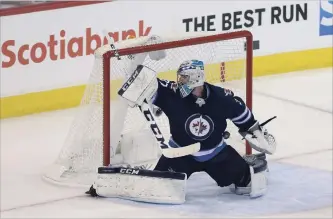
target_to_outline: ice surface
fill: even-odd
[[[120,218],[134,218],[143,217],[147,218],[194,217],[206,216],[213,217],[251,216],[256,217],[264,216],[271,217],[332,217],[332,180],[332,68],[328,68],[259,78],[254,80],[254,112],[257,118],[262,121],[276,115],[277,119],[266,126],[274,134],[278,141],[278,149],[275,155],[269,157],[272,170],[272,183],[268,195],[264,198],[250,201],[245,197],[228,194],[226,190],[217,188],[208,176],[197,174],[191,178],[188,202],[182,206],[169,206],[145,204],[115,199],[94,199],[83,195],[84,190],[51,185],[40,178],[45,167],[54,161],[60,150],[76,109],[72,109],[48,113],[44,113],[17,118],[1,120],[1,217],[40,217],[47,218],[68,217],[85,218],[97,217]],[[286,178],[291,179],[291,183],[287,183]],[[295,177],[299,178],[300,182],[295,181]],[[286,192],[290,192],[289,199]]]

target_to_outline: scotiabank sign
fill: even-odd
[[[1,46],[2,59],[1,66],[3,68],[10,68],[16,64],[23,65],[27,65],[31,63],[41,63],[46,60],[50,60],[54,61],[85,56],[93,54],[95,49],[103,45],[107,44],[107,39],[104,37],[94,32],[92,28],[87,27],[81,36],[69,37],[66,34],[66,30],[60,30],[59,33],[50,35],[46,41],[29,44],[18,45],[14,39],[4,41]],[[136,28],[113,32],[109,32],[109,36],[113,38],[115,42],[132,38],[149,35],[152,28],[152,26],[145,25],[144,21],[140,20]]]

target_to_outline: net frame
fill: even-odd
[[[216,34],[217,35],[204,36],[160,43],[156,44],[132,47],[116,50],[109,50],[103,54],[103,125],[103,165],[107,167],[110,163],[111,155],[111,137],[110,133],[111,125],[111,112],[110,114],[111,106],[111,76],[110,74],[112,66],[111,58],[115,57],[119,54],[121,56],[135,55],[136,54],[156,51],[158,50],[171,49],[179,47],[183,47],[202,44],[215,42],[217,41],[230,40],[240,38],[245,38],[245,50],[246,62],[245,66],[246,88],[246,104],[249,109],[252,110],[253,104],[252,93],[253,89],[253,85],[252,81],[253,77],[253,34],[249,31],[244,30],[235,32]],[[246,142],[245,154],[251,154],[252,150],[248,143]]]

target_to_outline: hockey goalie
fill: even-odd
[[[186,192],[186,181],[191,179],[192,174],[198,172],[206,172],[219,187],[228,187],[237,195],[248,195],[253,198],[265,195],[267,188],[267,167],[266,154],[273,154],[276,149],[276,143],[274,137],[256,120],[254,115],[241,98],[235,95],[232,91],[216,86],[205,81],[205,75],[204,62],[199,59],[185,60],[179,64],[176,81],[168,81],[157,78],[157,73],[151,68],[138,63],[131,75],[117,93],[127,102],[130,107],[138,107],[150,125],[151,130],[160,146],[161,155],[153,170],[129,168],[125,166],[99,167],[96,180],[87,193],[93,196],[112,197],[119,197],[146,202],[179,204],[185,202]],[[256,155],[242,156],[228,143],[224,134],[227,127],[227,120],[231,121],[239,128],[239,134],[247,140],[252,148],[260,153]],[[167,142],[160,131],[155,119],[161,112],[165,114],[169,120],[171,138]],[[152,59],[163,59],[166,55],[166,51],[159,51],[150,54]],[[162,40],[155,36],[149,40]]]

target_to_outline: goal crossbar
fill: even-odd
[[[117,53],[121,56],[135,55],[136,54],[156,51],[161,50],[171,49],[179,47],[183,47],[207,43],[219,41],[235,39],[240,38],[245,38],[245,42],[244,49],[246,53],[246,75],[247,73],[246,82],[246,103],[248,108],[252,110],[252,80],[253,58],[253,37],[251,32],[245,30],[241,31],[227,33],[223,33],[214,35],[197,37],[179,40],[160,43],[156,44],[140,46],[131,47],[117,50],[110,50],[103,54],[103,99],[105,100],[103,104],[103,133],[110,133],[110,109],[111,107],[108,101],[111,97],[110,91],[111,81],[110,71],[111,65],[111,58],[116,56]],[[111,146],[110,148],[111,140],[109,134],[103,134],[103,165],[106,166],[110,164],[110,154]],[[252,152],[251,148],[246,141],[246,154],[251,154]]]

